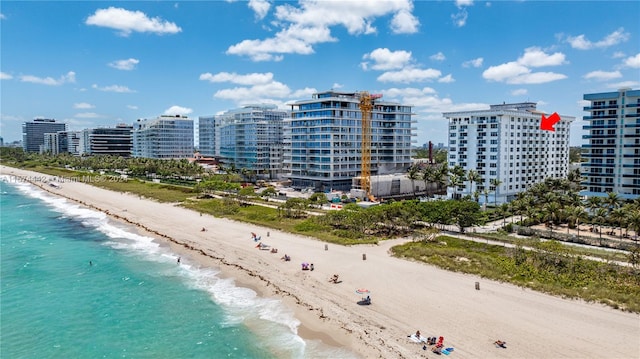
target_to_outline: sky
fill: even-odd
[[[67,123],[70,130],[134,123],[137,119],[179,114],[194,118],[218,114],[247,104],[268,103],[284,108],[295,101],[310,99],[313,93],[330,90],[379,92],[385,100],[414,106],[417,146],[429,141],[446,144],[448,124],[441,114],[445,112],[487,109],[490,104],[528,101],[537,103],[539,111],[577,117],[571,127],[571,146],[582,145],[584,93],[611,92],[623,87],[640,88],[640,1],[413,1],[409,0],[193,1],[4,1],[0,2],[0,136],[7,142],[21,139],[21,124],[34,118],[51,118]]]

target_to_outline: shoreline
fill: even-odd
[[[239,286],[251,288],[261,296],[277,298],[293,311],[300,322],[297,333],[305,339],[321,340],[326,344],[345,347],[364,358],[436,358],[435,354],[410,341],[406,337],[418,329],[426,336],[445,336],[445,347],[455,347],[451,355],[461,358],[510,357],[527,358],[548,357],[550,353],[572,358],[598,358],[606,342],[608,356],[614,358],[640,358],[640,316],[577,300],[566,300],[506,284],[487,280],[475,276],[445,271],[428,265],[390,257],[387,249],[403,240],[382,241],[379,245],[339,246],[300,236],[206,215],[171,204],[157,202],[130,194],[113,192],[80,183],[61,183],[61,188],[49,188],[45,183],[34,183],[44,190],[84,206],[105,212],[115,219],[137,227],[170,246],[172,251],[200,265],[220,269],[225,277],[233,278]],[[262,235],[264,242],[278,248],[278,254],[257,250],[249,235],[252,231]],[[370,288],[373,305],[358,306],[355,288]],[[6,175],[53,177],[2,165],[1,173]],[[302,260],[316,264],[316,271],[300,271],[299,264]],[[497,339],[508,341],[509,348],[497,350],[492,344]],[[342,283],[332,285],[326,281],[334,273],[339,273]],[[293,260],[287,263],[279,259],[287,252]],[[482,290],[474,290],[474,282],[481,282]],[[271,230],[270,238],[263,234]]]

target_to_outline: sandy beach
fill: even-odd
[[[434,358],[440,356],[407,339],[408,335],[419,329],[423,336],[444,336],[444,346],[456,349],[448,357],[457,358],[640,358],[640,316],[599,305],[555,297],[507,284],[486,280],[479,277],[445,271],[432,266],[391,257],[388,249],[404,240],[383,241],[379,245],[345,246],[329,244],[305,237],[198,213],[172,204],[160,203],[133,195],[108,191],[79,182],[60,182],[60,188],[54,188],[39,180],[50,176],[2,166],[0,173],[38,180],[35,184],[48,191],[109,214],[116,220],[136,225],[141,230],[165,243],[186,260],[200,265],[220,268],[226,276],[234,278],[238,285],[252,288],[262,296],[279,298],[295,311],[297,317],[302,323],[298,333],[305,338],[318,338],[330,344],[347,347],[365,358]],[[358,287],[371,290],[372,305],[360,306],[356,302],[362,298],[354,292]],[[262,237],[262,242],[278,249],[277,254],[255,248],[256,243],[251,239],[251,231]],[[301,271],[301,262],[313,263],[315,271]],[[499,339],[507,342],[507,349],[497,348],[492,343]],[[339,274],[341,282],[335,284],[328,281],[333,273]],[[292,258],[289,263],[280,259],[285,253]],[[480,283],[480,290],[476,290],[475,282]]]

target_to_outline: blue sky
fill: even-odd
[[[640,1],[426,1],[322,0],[284,1],[253,0],[249,1],[75,1],[63,2],[1,1],[0,8],[1,63],[0,132],[6,142],[21,139],[21,123],[40,116],[67,122],[71,130],[133,122],[139,118],[152,118],[162,114],[185,114],[197,121],[197,116],[212,115],[250,103],[270,102],[286,108],[286,104],[329,89],[383,93],[384,99],[413,105],[417,124],[417,144],[447,142],[447,123],[441,112],[484,109],[491,103],[537,101],[539,110],[577,117],[572,127],[571,145],[581,145],[583,93],[614,91],[621,87],[640,88]]]

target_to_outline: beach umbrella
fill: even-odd
[[[368,295],[370,294],[370,290],[362,288],[358,289],[356,289],[356,293],[360,295]]]

